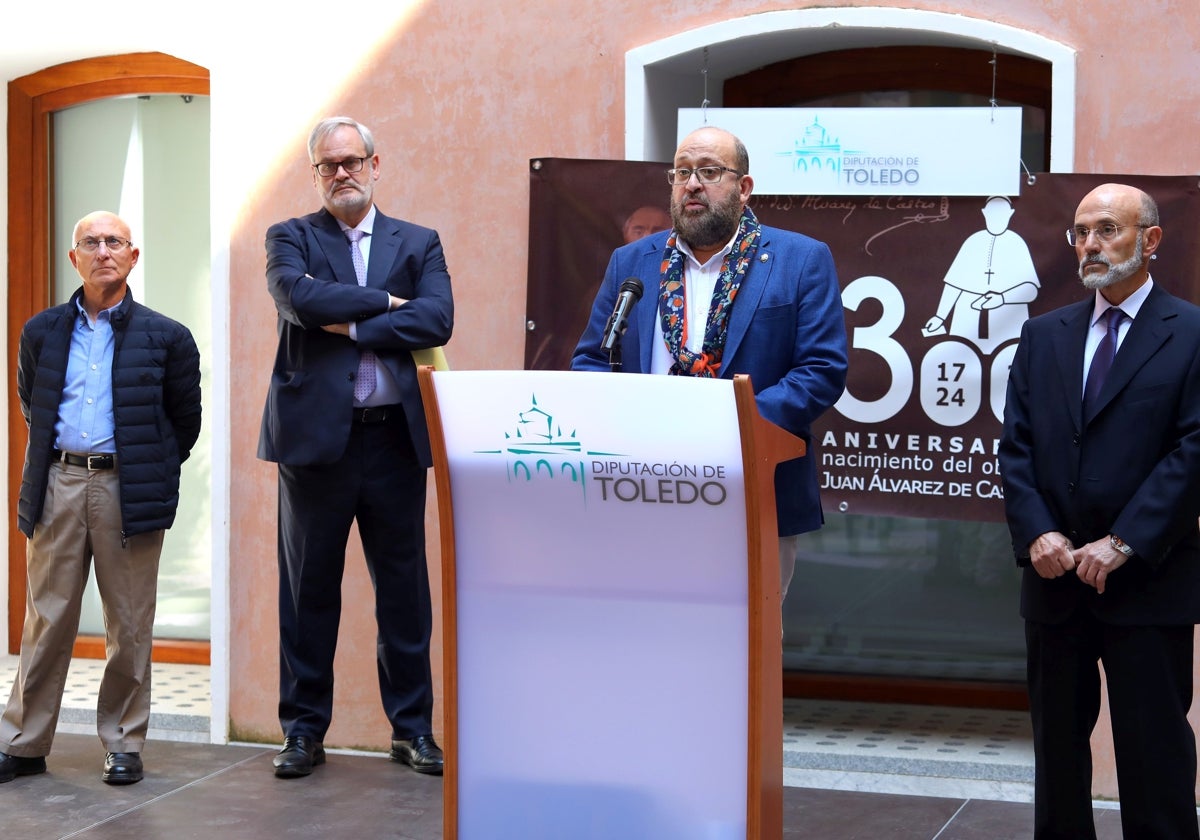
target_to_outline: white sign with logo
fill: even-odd
[[[732,381],[678,377],[556,372],[453,371],[434,376],[453,499],[455,558],[459,812],[460,838],[496,837],[499,825],[519,826],[522,838],[594,837],[725,838],[746,837],[747,785],[746,750],[749,625],[746,508],[739,428]],[[711,732],[728,738],[731,757],[714,762]],[[629,747],[652,761],[629,761]],[[522,745],[522,761],[513,762],[513,744]],[[580,823],[580,814],[588,814],[589,833]]]
[[[756,193],[763,195],[1020,195],[1021,109],[1017,107],[909,108],[679,109],[678,139],[706,124],[723,128],[739,136],[749,152]]]

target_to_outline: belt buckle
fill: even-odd
[[[111,469],[111,456],[104,454],[88,454],[87,459],[87,469],[90,471],[95,471],[107,469]]]

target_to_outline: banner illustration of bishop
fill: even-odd
[[[1005,196],[991,196],[982,209],[986,228],[968,236],[944,277],[944,287],[936,312],[925,324],[921,334],[929,338],[941,335],[957,336],[973,344],[984,357],[989,356],[999,347],[1018,338],[1024,321],[1029,317],[1029,305],[1038,295],[1040,284],[1028,246],[1022,237],[1008,227],[1014,211],[1011,201]]]

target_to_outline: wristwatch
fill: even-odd
[[[1132,558],[1135,553],[1133,549],[1120,538],[1118,536],[1110,534],[1110,546],[1123,554],[1128,558]]]

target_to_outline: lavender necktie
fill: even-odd
[[[376,387],[376,356],[372,351],[365,350],[360,353],[359,365],[355,380],[354,393],[355,400],[361,403],[373,393]],[[348,229],[344,232],[349,242],[350,250],[358,285],[366,286],[366,265],[359,243],[365,234],[362,230]]]
[[[1107,320],[1107,331],[1097,348],[1087,375],[1084,396],[1085,413],[1089,413],[1097,398],[1113,363],[1117,350],[1119,328],[1125,313],[1117,307],[1111,307],[1104,313]]]

